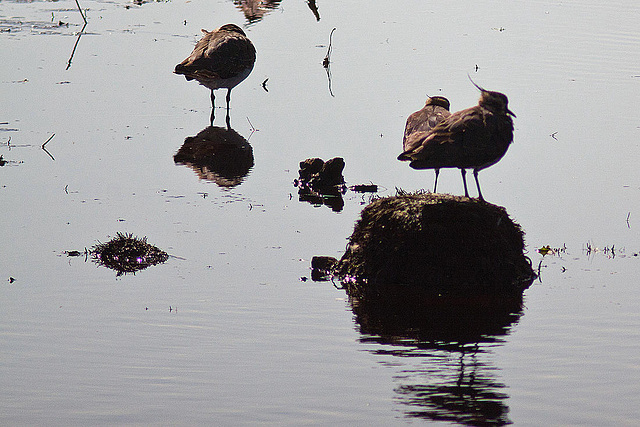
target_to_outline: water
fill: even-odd
[[[0,153],[7,162],[0,170],[0,296],[0,421],[7,425],[198,424],[403,424],[425,420],[526,425],[636,425],[640,416],[638,251],[640,173],[634,162],[640,153],[640,66],[639,5],[630,1],[461,2],[457,3],[317,2],[319,22],[305,1],[280,1],[250,25],[232,1],[132,3],[80,0],[89,22],[78,41],[83,22],[74,2],[1,2]],[[517,117],[514,143],[501,163],[479,173],[485,199],[505,207],[525,231],[529,255],[542,277],[525,292],[524,307],[510,322],[474,342],[420,342],[369,328],[345,295],[329,283],[306,280],[313,255],[339,256],[368,196],[347,192],[341,212],[300,202],[292,183],[301,159],[343,157],[348,185],[374,183],[388,196],[398,187],[409,191],[432,186],[433,172],[415,171],[398,161],[405,118],[423,105],[427,94],[448,96],[455,111],[476,104],[478,95],[466,74],[484,87],[506,93]],[[254,164],[238,186],[221,187],[172,159],[186,138],[206,128],[210,112],[208,90],[171,73],[174,66],[190,52],[202,28],[211,29],[227,22],[243,24],[259,55],[253,73],[231,93],[231,125],[252,146]],[[122,277],[81,257],[68,257],[63,251],[80,251],[119,232],[133,232],[173,255],[167,263]],[[461,194],[459,172],[442,170],[438,190]],[[332,28],[331,91],[323,62]],[[543,258],[536,250],[546,245],[563,250]],[[469,417],[475,408],[483,408],[480,418]],[[222,109],[215,125],[224,126]]]

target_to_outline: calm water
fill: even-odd
[[[634,1],[357,2],[316,1],[319,21],[305,0],[274,2],[249,22],[235,2],[198,0],[144,3],[80,0],[89,22],[78,40],[83,21],[73,1],[0,1],[0,154],[6,163],[0,171],[0,425],[177,424],[312,424],[387,425],[439,420],[443,423],[542,425],[636,425],[640,420],[640,171],[635,163],[640,155],[640,5]],[[476,104],[478,95],[467,74],[484,87],[506,93],[517,116],[514,143],[501,163],[480,173],[485,199],[506,208],[525,231],[529,255],[542,276],[525,292],[524,309],[472,342],[433,339],[413,340],[382,322],[374,327],[344,293],[326,282],[305,281],[312,255],[340,256],[367,197],[348,191],[341,212],[299,201],[292,183],[303,158],[343,156],[348,185],[374,183],[388,196],[398,187],[411,191],[432,186],[433,171],[414,171],[396,160],[407,115],[422,107],[427,95],[447,95],[455,111]],[[203,28],[212,29],[229,21],[243,25],[259,53],[252,75],[232,92],[231,125],[253,148],[253,166],[244,177],[226,188],[218,175],[175,164],[173,157],[184,141],[208,126],[209,91],[172,73],[173,67],[189,53]],[[132,232],[172,254],[169,262],[126,277],[66,252],[107,240],[118,232]],[[459,172],[443,170],[438,190],[462,194]],[[330,77],[322,66],[333,27]],[[536,250],[546,245],[563,250],[543,258]],[[222,109],[215,125],[224,126]]]

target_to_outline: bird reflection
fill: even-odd
[[[396,286],[379,287],[373,292],[350,296],[350,303],[362,336],[361,342],[383,344],[374,350],[375,354],[402,358],[405,364],[410,364],[407,358],[417,358],[413,368],[405,366],[396,381],[400,383],[395,389],[400,404],[406,405],[405,416],[435,421],[445,421],[468,425],[503,425],[510,424],[506,402],[505,386],[495,378],[495,368],[483,358],[488,347],[501,340],[519,320],[523,313],[523,298],[521,292],[512,295],[448,297],[424,293],[415,287]]]
[[[194,136],[186,138],[183,144],[174,156],[174,163],[183,164],[193,169],[200,179],[215,182],[219,187],[231,188],[241,184],[249,173],[254,164],[254,160],[252,148],[248,141],[233,129],[209,126]]]
[[[278,8],[282,0],[234,0],[233,2],[236,7],[242,11],[248,24],[250,25],[259,21],[269,12]]]

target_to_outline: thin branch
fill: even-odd
[[[330,62],[331,64],[330,58],[332,50],[332,37],[333,33],[336,29],[337,28],[333,28],[330,34],[330,42],[329,44],[327,53],[324,59],[322,64],[327,74],[328,82],[328,88],[331,96],[334,97],[334,95],[332,91],[332,83],[330,67]]]
[[[88,23],[86,17],[81,8],[78,0],[74,0],[78,8],[80,14],[84,22],[84,24],[82,28],[78,34],[78,36],[74,45],[70,58],[69,57],[68,63],[66,69],[67,70],[69,69],[77,47],[81,36],[83,33]]]
[[[78,36],[75,43],[67,65],[66,70],[70,68],[73,58],[81,36],[83,33],[87,25],[86,20],[82,28],[78,34]]]
[[[86,18],[79,4],[78,0],[75,0],[76,4],[86,26],[87,22]]]
[[[332,38],[333,32],[337,29],[335,28],[334,27],[330,33],[330,42],[329,44],[327,53],[323,61],[323,66],[326,68],[328,68],[330,62],[330,58],[332,49]]]
[[[45,152],[46,153],[51,157],[51,159],[55,161],[55,159],[48,151],[45,147],[48,142],[55,136],[55,133],[54,133],[43,143],[41,147]]]

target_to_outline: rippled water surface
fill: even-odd
[[[432,422],[469,424],[566,425],[636,425],[640,420],[640,172],[636,164],[640,154],[640,5],[634,1],[349,2],[288,0],[271,2],[182,0],[143,3],[79,0],[87,19],[86,27],[74,1],[0,1],[0,206],[0,425],[204,424],[312,424],[379,425]],[[484,198],[505,208],[526,233],[528,255],[541,277],[525,292],[523,305],[468,323],[470,333],[450,333],[457,318],[428,314],[428,333],[416,335],[413,319],[353,301],[329,282],[311,282],[309,266],[312,255],[341,256],[356,219],[372,195],[348,191],[334,208],[301,201],[293,185],[301,159],[344,157],[346,185],[377,183],[380,196],[432,187],[433,171],[414,171],[398,160],[406,116],[422,107],[428,94],[448,96],[455,111],[474,105],[479,95],[466,74],[483,87],[505,93],[516,116],[514,143],[500,163],[480,173]],[[208,128],[209,90],[172,73],[174,66],[189,54],[202,29],[212,29],[230,21],[242,26],[256,47],[258,59],[252,74],[231,93],[231,126],[249,150],[240,172],[233,175],[173,159],[185,140]],[[81,256],[68,256],[114,237],[117,232],[134,233],[171,254],[167,263],[122,276]],[[446,169],[439,175],[439,191],[462,193],[459,172]],[[322,68],[333,27],[329,69]],[[224,127],[224,110],[219,109],[215,126]],[[543,258],[537,249],[549,245],[553,250]]]

